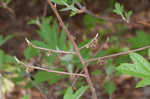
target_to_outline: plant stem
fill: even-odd
[[[110,58],[123,55],[126,55],[130,53],[139,51],[144,50],[150,48],[150,45],[146,46],[144,46],[144,47],[132,50],[126,51],[127,52],[122,52],[110,55],[107,55],[102,57],[92,58],[86,61],[86,63],[90,63],[90,62],[99,60],[104,59]]]
[[[87,75],[86,79],[90,87],[92,94],[92,99],[97,99],[97,97],[95,89],[93,86],[93,84],[89,75],[88,69],[87,68],[86,63],[82,57],[80,53],[80,51],[72,36],[70,32],[66,27],[63,21],[62,20],[62,19],[59,14],[56,8],[52,3],[51,0],[47,0],[51,8],[55,14],[56,15],[61,27],[63,28],[67,35],[72,44],[77,55],[80,60],[80,63],[81,61],[86,77]]]

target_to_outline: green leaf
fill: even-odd
[[[10,64],[15,63],[15,61],[13,57],[6,54],[1,50],[0,51],[0,68],[5,67],[7,66],[3,64]]]
[[[108,59],[106,64],[105,67],[105,71],[107,75],[111,75],[114,71],[115,68],[112,62],[114,61],[112,59]]]
[[[60,49],[64,50],[65,48],[64,43],[65,45],[66,39],[66,32],[65,34],[64,30],[62,30],[59,40],[58,45],[59,49]]]
[[[1,49],[0,51],[0,67],[3,66],[5,58],[4,60],[4,53]]]
[[[83,22],[85,26],[89,29],[93,28],[96,24],[102,21],[103,20],[101,20],[90,15],[85,15],[83,19]]]
[[[92,75],[99,75],[103,74],[101,71],[96,69],[96,70],[92,72]]]
[[[49,24],[52,19],[52,17],[47,17],[49,18],[44,19],[42,23],[39,31],[37,31],[40,36],[44,41],[47,45],[48,46],[50,47],[48,48],[56,49],[56,42],[54,41],[57,41],[53,39],[55,39],[55,35],[56,35],[53,28],[52,27],[51,28]]]
[[[117,2],[116,4],[115,2],[115,10],[114,8],[113,12],[119,15],[123,15],[124,8],[122,7],[124,6],[119,5],[121,4]]]
[[[149,45],[150,45],[150,41],[149,37],[150,39],[150,34],[146,33],[143,31],[136,31],[136,36],[129,39],[128,42],[131,44],[131,48],[138,48],[143,47]]]
[[[4,0],[5,3],[8,4],[12,1],[10,0]]]
[[[150,79],[145,79],[141,81],[140,81],[136,84],[136,88],[143,87],[149,85],[150,85]]]
[[[0,35],[0,46],[1,46],[16,35],[13,34],[11,35],[9,35],[4,38],[4,37]]]
[[[89,87],[90,86],[84,86],[80,88],[75,92],[74,96],[73,94],[74,99],[80,99],[80,98],[85,92]]]
[[[67,67],[68,72],[73,73],[73,66],[74,68],[73,64],[68,64]]]
[[[36,49],[31,47],[29,47],[24,50],[25,59],[28,60],[32,57],[37,56],[39,52],[40,51]]]
[[[53,2],[59,5],[63,5],[67,4],[68,0],[50,0]]]
[[[134,53],[131,53],[130,56],[131,60],[132,58],[133,64],[124,63],[122,64],[118,67],[117,66],[117,70],[121,72],[122,73],[130,75],[136,77],[141,78],[145,78],[143,79],[148,78],[150,77],[150,63],[143,58],[143,57],[138,54]]]
[[[139,67],[141,67],[142,70],[149,73],[150,75],[149,71],[150,73],[150,63],[146,60],[140,55],[135,53],[131,53],[130,56],[130,57],[134,63],[135,66],[136,64],[136,67],[140,69]]]
[[[37,31],[40,36],[43,40],[42,42],[36,41],[36,44],[41,45],[42,45],[41,47],[49,48],[51,49],[55,49],[59,48],[60,49],[64,49],[66,46],[66,35],[64,31],[63,30],[61,34],[59,38],[59,30],[57,22],[56,21],[51,22],[54,24],[50,25],[51,20],[52,21],[52,17],[47,17],[49,18],[44,19],[41,25],[40,24],[40,29],[41,30]]]
[[[49,81],[50,86],[51,85],[55,83],[61,79],[67,76],[60,75],[62,76],[55,74],[57,73],[52,73],[44,71],[39,71],[39,73],[38,71],[34,77],[34,82],[37,84],[39,84],[46,81]],[[56,69],[56,70],[61,71],[60,69]]]
[[[33,19],[29,20],[27,24],[32,24],[39,25],[39,27],[41,23],[40,22],[40,18],[35,18],[37,19]]]
[[[130,62],[130,59],[128,55],[122,55],[124,56],[120,56],[116,58],[115,59],[115,63],[116,65],[120,65],[121,63],[125,63]]]
[[[66,61],[68,63],[72,61],[73,59],[73,55],[71,54],[66,54],[65,56],[61,57],[62,62],[63,61]]]
[[[150,47],[148,50],[148,56],[150,59]]]
[[[72,87],[69,87],[66,92],[63,98],[64,99],[80,99],[80,98],[89,87],[88,86],[84,86],[80,88],[73,94],[73,92]]]
[[[72,98],[73,96],[73,92],[72,87],[69,87],[65,93],[64,97],[62,98],[65,99],[74,99]]]
[[[125,13],[125,16],[128,22],[130,19],[131,14],[132,16],[132,11],[127,11],[129,12]]]
[[[20,99],[30,99],[30,95],[26,95],[22,98]]]
[[[115,86],[112,82],[108,81],[107,80],[104,86],[105,91],[110,95],[112,95],[115,90]]]
[[[67,5],[67,7],[66,8],[62,8],[61,11],[67,11],[71,10],[75,12],[78,12],[78,9],[73,5]]]
[[[133,64],[123,63],[118,67],[116,68],[117,70],[124,74],[130,75],[136,77],[141,78],[146,77],[144,78],[148,78],[150,75],[149,73],[145,72],[146,71],[142,69],[141,71],[141,67],[139,68],[140,67],[135,67],[137,66]]]
[[[32,43],[33,44],[37,46],[45,48],[49,48],[49,46],[47,46],[47,44],[45,42],[41,41],[33,40]]]

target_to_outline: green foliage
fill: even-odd
[[[148,49],[148,56],[150,59],[150,49]]]
[[[72,54],[69,54],[65,55],[62,57],[61,58],[62,63],[65,67],[66,65],[66,67],[68,71],[68,72],[73,73],[73,68],[74,70],[73,66],[74,68],[73,64],[71,64],[73,60],[73,55]]]
[[[104,20],[101,20],[90,15],[85,15],[83,19],[83,21],[84,25],[88,28],[86,29],[90,29],[96,26],[96,24],[102,22]]]
[[[113,12],[119,15],[123,15],[124,8],[121,4],[120,6],[120,3],[116,2],[118,3],[115,3],[115,10],[114,8]]]
[[[116,58],[115,57],[115,62],[113,62],[117,65],[120,65],[121,63],[130,62],[129,56],[127,55],[122,55],[124,56],[120,56]]]
[[[52,17],[48,17],[44,19],[42,23],[40,23],[40,30],[37,31],[37,32],[42,39],[42,41],[33,40],[32,43],[40,47],[53,49],[56,50],[66,50],[69,48],[66,45],[66,33],[62,30],[59,36],[58,26],[56,22],[57,21],[52,22]],[[27,60],[34,56],[36,56],[40,53],[39,52],[38,50],[31,47],[28,47],[24,52],[25,56]],[[44,56],[44,57],[47,61],[48,62],[54,62],[56,58],[57,55],[53,53],[51,54],[53,55],[48,56]],[[50,26],[50,23],[52,23],[52,26]]]
[[[129,12],[125,12],[125,16],[126,20],[128,20],[129,21],[132,14],[132,11],[127,11]]]
[[[37,31],[38,35],[43,39],[40,41],[35,40],[31,41],[32,43],[33,44],[39,47],[51,49],[56,50],[64,50],[73,51],[73,49],[71,43],[66,41],[66,33],[62,30],[61,32],[59,29],[56,21],[52,21],[52,17],[46,17],[40,24],[40,29]],[[58,75],[55,73],[51,73],[44,71],[38,71],[34,76],[34,82],[37,84],[44,83],[42,82],[47,82],[51,85],[55,83],[61,79],[67,77],[63,75],[62,76]],[[50,53],[50,54],[48,57],[47,54],[49,52],[42,52],[42,54],[43,55],[42,58],[44,58],[46,64],[52,69],[54,69],[60,71],[64,71],[63,69],[59,68],[57,68],[54,64],[53,66],[53,62],[55,62],[57,55],[58,57],[57,53]],[[73,72],[73,69],[74,65],[72,64],[73,58],[74,58],[72,54],[66,54],[66,55],[59,56],[60,60],[61,58],[61,64],[65,66],[67,68],[68,72]],[[33,57],[38,55],[41,51],[38,50],[29,46],[24,52],[24,53],[26,60],[27,60]],[[59,33],[60,32],[62,33]],[[30,88],[30,85],[29,86]]]
[[[30,95],[25,95],[25,96],[20,99],[30,99]]]
[[[39,50],[36,49],[29,46],[29,47],[24,50],[25,59],[28,60],[34,56],[37,56],[39,54]]]
[[[112,95],[113,94],[115,90],[115,86],[114,83],[113,83],[108,80],[105,82],[104,88],[106,92],[110,95]]]
[[[73,92],[73,91],[71,87],[68,88],[63,98],[64,99],[80,99],[80,98],[89,87],[88,86],[84,86],[80,88],[74,93]]]
[[[12,1],[10,0],[4,0],[5,3],[8,4]]]
[[[15,62],[14,58],[10,56],[5,54],[1,49],[0,52],[0,68],[4,68],[3,69],[8,67],[5,65],[10,64],[15,63]]]
[[[95,57],[101,57],[106,55],[113,54],[119,52],[120,52],[120,48],[117,46],[112,46],[111,48],[99,51]]]
[[[124,9],[125,8],[121,5],[119,5],[121,4],[117,2],[116,4],[115,2],[115,9],[112,11],[118,15],[120,15],[124,21],[127,21],[125,22],[129,23],[130,17],[132,15],[132,11],[125,12]]]
[[[129,39],[128,42],[131,44],[131,48],[138,48],[143,47],[147,45],[150,45],[150,41],[149,37],[150,39],[150,35],[146,33],[143,31],[136,31],[136,36]]]
[[[118,68],[117,66],[117,70],[121,72],[122,73],[136,77],[144,79],[145,80],[140,81],[137,85],[136,87],[142,87],[150,84],[149,80],[150,72],[150,63],[141,56],[140,55],[135,53],[131,53],[130,56],[131,60],[132,58],[133,64],[125,63],[121,64]]]
[[[111,75],[114,71],[115,68],[113,64],[113,60],[112,59],[108,59],[106,64],[105,67],[105,71],[107,75],[107,76]]]
[[[35,24],[40,26],[41,25],[40,18],[35,18],[37,19],[32,19],[28,21],[28,24]]]
[[[1,34],[0,37],[0,46],[1,46],[9,40],[15,36],[13,35],[9,35],[4,38]]]
[[[44,71],[38,71],[34,76],[34,82],[37,84],[44,83],[42,82],[48,81],[50,85],[54,84],[55,83],[61,79],[67,77],[63,75],[61,77],[59,74],[59,77],[56,73],[52,73]],[[59,71],[63,71],[59,68],[55,70]]]
[[[113,8],[113,6],[115,2],[115,0],[109,0],[109,9],[112,10]]]
[[[69,11],[70,9],[71,13],[70,16],[74,16],[76,14],[81,12],[79,10],[76,6],[75,8],[75,3],[79,1],[80,0],[50,0],[53,2],[59,5],[62,5],[66,7],[64,8],[62,8],[61,11]]]
[[[99,76],[104,73],[100,72],[102,71],[96,69],[96,70],[92,72],[92,75]]]
[[[68,3],[68,0],[50,0],[53,2],[59,5],[64,5]]]
[[[34,43],[40,46],[40,47],[44,47],[52,49],[60,49],[64,50],[66,47],[66,43],[65,45],[66,39],[66,35],[64,31],[61,32],[60,38],[59,39],[58,26],[56,22],[57,21],[54,21],[52,26],[49,26],[51,21],[52,21],[52,17],[49,17],[44,20],[43,21],[40,27],[40,30],[37,31],[39,35],[43,40],[42,42],[40,41],[36,41],[32,42]]]

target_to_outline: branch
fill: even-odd
[[[79,76],[86,77],[86,75],[82,74],[78,74],[65,72],[58,71],[52,70],[46,68],[34,66],[30,64],[26,64],[22,62],[18,59],[15,57],[15,59],[17,62],[18,63],[28,68],[31,68],[45,71],[50,72],[61,74],[63,74],[73,76]]]
[[[90,63],[90,62],[99,60],[104,59],[110,58],[118,56],[125,55],[130,53],[139,51],[144,50],[150,48],[150,44],[149,46],[147,46],[140,48],[132,50],[126,51],[127,52],[122,52],[110,55],[107,55],[102,57],[92,58],[86,61],[86,63]]]
[[[110,22],[111,21],[111,22],[123,22],[127,20],[122,20],[122,19],[115,19],[115,18],[106,17],[105,15],[101,16],[94,13],[86,8],[86,7],[81,5],[80,3],[76,3],[77,6],[79,7],[82,13],[85,13],[88,14],[97,18],[96,18],[103,19],[103,20],[108,21]],[[148,23],[149,20],[147,19],[147,22],[143,22],[143,17],[142,20],[141,19],[137,19],[138,17],[135,16],[133,19],[136,19],[135,21],[130,21],[130,24],[132,24],[132,25],[138,25],[138,24],[141,24],[145,26],[148,26],[149,28],[150,24]],[[123,16],[124,17],[124,16]],[[123,18],[124,19],[124,18]]]
[[[25,39],[29,46],[30,44],[32,47],[37,49],[46,51],[51,52],[63,54],[77,54],[74,52],[64,51],[56,50],[45,48],[39,47],[33,44],[26,38],[27,39]]]
[[[106,21],[111,21],[118,22],[122,22],[122,20],[120,19],[116,19],[108,17],[102,16],[98,16],[100,15],[95,14],[89,10],[84,6],[83,7],[80,3],[76,3],[76,4],[82,11],[83,12],[90,15],[100,19],[102,19]]]
[[[70,32],[67,28],[62,20],[62,19],[59,14],[56,8],[52,3],[51,0],[47,0],[48,3],[55,14],[59,22],[61,27],[63,28],[67,35],[72,44],[77,55],[80,60],[81,64],[82,62],[83,69],[85,73],[86,77],[87,75],[86,79],[90,87],[92,94],[92,99],[97,99],[96,91],[94,87],[93,88],[93,84],[89,75],[86,62],[85,62],[80,53],[80,51],[72,36]]]

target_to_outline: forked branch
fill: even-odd
[[[61,27],[63,28],[67,35],[72,44],[77,55],[80,60],[81,64],[82,62],[83,69],[85,73],[86,77],[87,75],[86,79],[90,87],[92,94],[92,99],[97,99],[97,97],[95,89],[93,86],[93,84],[89,75],[86,62],[85,62],[80,53],[80,50],[74,40],[70,32],[67,28],[62,20],[62,19],[59,14],[56,8],[52,3],[51,0],[47,0],[48,3],[55,14],[59,22]]]

